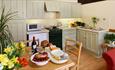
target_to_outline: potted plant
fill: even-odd
[[[115,42],[115,34],[111,33],[113,34],[109,34],[107,33],[104,37],[105,43],[108,43],[109,44],[113,42],[114,40]]]
[[[97,22],[99,21],[99,18],[95,17],[92,17],[91,19],[93,23],[93,27],[95,30]]]
[[[13,40],[12,36],[9,30],[7,23],[11,20],[14,15],[14,13],[15,13],[17,12],[12,12],[10,11],[6,12],[4,7],[3,9],[2,7],[2,10],[0,16],[0,52],[1,54],[6,46],[7,48],[7,45],[12,44]]]

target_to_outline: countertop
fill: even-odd
[[[48,33],[50,31],[46,29],[41,29],[43,30],[32,31],[28,31],[27,34],[33,34],[44,33]]]
[[[59,27],[59,28],[64,30],[71,29],[79,29],[77,30],[81,29],[79,30],[84,30],[96,32],[106,32],[107,30],[102,29],[104,30],[94,29],[90,29],[82,27]]]
[[[76,29],[76,27],[58,27],[63,30],[72,29]]]
[[[83,30],[95,32],[107,32],[107,30],[100,30],[96,29],[98,30],[94,29],[90,29],[82,27],[59,27],[60,29],[65,30],[74,29],[79,30]],[[46,33],[50,31],[46,29],[41,29],[43,30],[33,31],[28,31],[27,34],[35,34],[38,33],[36,34],[41,33]]]
[[[106,32],[108,30],[106,30],[102,29],[104,30],[94,29],[90,29],[86,28],[76,27],[78,29],[90,31],[95,32]]]

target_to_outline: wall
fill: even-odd
[[[78,20],[79,22],[79,18],[70,18],[68,19],[32,19],[26,20],[27,25],[28,24],[31,23],[29,24],[36,23],[40,24],[40,26],[45,26],[46,27],[56,25],[57,23],[61,23],[63,27],[70,27],[68,26],[69,24],[70,23]]]
[[[56,1],[60,1],[71,2],[78,2],[78,0],[58,0]]]
[[[47,26],[45,27],[55,25],[59,22],[63,24],[62,25],[67,27],[69,24],[69,23],[73,22],[77,20],[77,18],[68,18],[60,19],[56,19],[57,15],[60,15],[58,13],[52,12],[49,12],[45,13],[45,19],[28,19],[27,18],[26,23],[35,23],[42,24],[39,26]],[[44,1],[56,1],[65,2],[78,2],[78,0],[44,0]],[[41,0],[38,1],[43,1]]]
[[[78,2],[78,0],[44,0],[44,1],[60,1],[69,2]],[[43,1],[41,0],[38,1]]]
[[[1,16],[1,9],[2,5],[1,4],[2,4],[2,0],[0,0],[0,14]]]
[[[115,30],[115,1],[111,1],[113,0],[109,1],[104,1],[92,3],[82,5],[82,16],[84,20],[84,23],[85,21],[88,25],[92,25],[91,18],[91,17],[95,16],[99,18],[100,20],[97,25],[97,27],[100,27],[105,29],[114,28]]]

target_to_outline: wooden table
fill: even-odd
[[[26,49],[26,54],[23,56],[26,57],[28,59],[29,63],[29,65],[20,69],[21,70],[70,70],[68,69],[76,64],[71,60],[69,59],[66,63],[60,64],[55,64],[50,61],[49,62],[47,65],[42,66],[38,66],[30,61],[30,59],[31,55],[29,55],[29,51],[27,51],[31,49],[29,48]]]

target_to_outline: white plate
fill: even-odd
[[[67,53],[64,53],[64,58],[61,58],[61,60],[56,60],[56,59],[52,57],[50,53],[48,53],[48,55],[50,59],[53,63],[60,64],[64,63],[68,61],[69,57]]]
[[[33,59],[35,55],[35,54],[31,56],[30,60],[37,65],[40,66],[46,65],[49,61],[49,59],[46,61],[39,62],[33,61]]]
[[[51,54],[55,56],[59,57],[65,54],[64,53],[62,50],[54,50],[50,52],[52,53]]]

